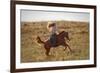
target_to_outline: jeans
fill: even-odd
[[[56,32],[54,35],[53,33],[50,37],[50,43],[51,43],[53,47],[55,47],[57,42],[57,38],[56,35],[57,37]]]

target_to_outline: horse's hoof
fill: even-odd
[[[62,50],[65,51],[66,51],[66,49]]]
[[[68,50],[67,55],[69,55],[73,54],[73,51],[69,51]]]
[[[51,56],[48,54],[46,54],[46,56]]]
[[[49,53],[44,54],[47,56],[49,56]]]

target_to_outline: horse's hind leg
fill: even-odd
[[[48,49],[46,49],[46,55],[49,56],[50,48]]]

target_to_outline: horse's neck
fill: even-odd
[[[64,37],[64,32],[62,32],[58,34],[59,37],[64,38],[65,36]]]

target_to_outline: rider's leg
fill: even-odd
[[[50,37],[50,44],[51,42],[52,46],[56,46],[56,40],[57,42],[56,38],[56,34],[52,34]]]

